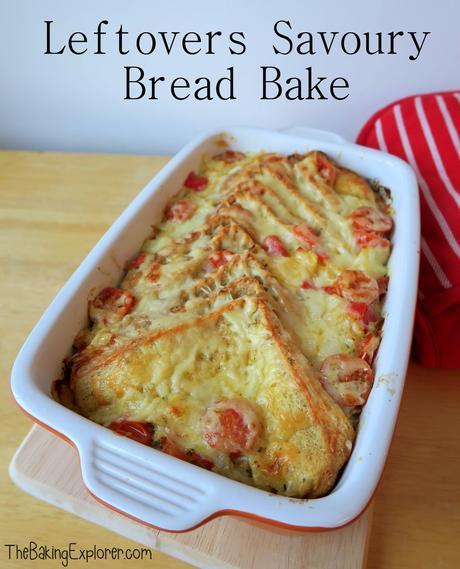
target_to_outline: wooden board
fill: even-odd
[[[361,569],[365,563],[371,515],[370,508],[354,523],[335,531],[312,533],[291,532],[241,518],[225,516],[216,519],[193,531],[180,534],[173,534],[153,529],[136,522],[101,505],[88,493],[82,483],[77,453],[70,445],[41,427],[34,426],[16,453],[10,465],[10,474],[15,483],[28,493],[154,549],[168,554],[199,567],[209,569],[251,569],[255,568],[272,569],[300,568],[343,569]]]

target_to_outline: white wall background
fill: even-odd
[[[460,2],[456,0],[275,0],[191,1],[117,0],[0,0],[0,147],[52,150],[99,151],[130,153],[171,153],[202,129],[240,124],[278,128],[298,124],[334,130],[351,139],[373,111],[393,100],[413,93],[458,88],[460,81]],[[148,56],[115,54],[113,47],[107,55],[58,56],[44,55],[46,19],[54,20],[55,42],[64,41],[72,31],[83,31],[90,37],[101,19],[109,20],[108,31],[113,33],[121,24],[132,34],[148,31],[222,31],[224,36],[232,31],[245,31],[247,50],[244,56],[229,56],[225,40],[215,55],[186,55],[179,51],[167,57],[161,52]],[[275,56],[272,51],[274,21],[289,18],[296,32],[307,31],[407,31],[432,31],[417,62],[408,60],[415,48],[406,40],[402,41],[399,55],[374,56],[354,55]],[[149,75],[219,77],[230,64],[235,67],[237,101],[176,101],[164,94],[159,101],[124,101],[124,65],[140,65]],[[285,75],[302,75],[304,67],[312,65],[316,74],[348,77],[351,96],[345,101],[260,101],[260,65],[278,65]]]

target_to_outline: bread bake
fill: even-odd
[[[55,394],[62,402],[84,416],[121,434],[204,468],[267,491],[298,498],[323,496],[332,488],[351,451],[359,414],[371,391],[373,382],[372,362],[378,347],[383,320],[380,304],[388,283],[387,262],[390,253],[391,209],[380,193],[366,180],[317,150],[306,154],[244,153],[228,150],[216,156],[204,157],[199,172],[190,172],[179,191],[165,207],[162,219],[136,256],[129,263],[120,284],[100,290],[89,302],[90,325],[77,335],[64,379],[56,383]]]

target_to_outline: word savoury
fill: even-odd
[[[346,100],[350,95],[350,81],[343,76],[329,77],[317,71],[310,63],[310,58],[320,55],[324,58],[332,54],[349,57],[358,54],[371,57],[405,55],[412,62],[417,61],[421,55],[430,32],[401,31],[377,32],[360,32],[314,31],[295,29],[290,20],[279,19],[272,25],[273,41],[269,48],[274,58],[280,61],[287,57],[293,57],[302,63],[295,74],[286,75],[279,65],[264,65],[259,67],[260,85],[258,95],[259,100],[274,100],[282,98],[289,100]],[[45,20],[45,55],[74,57],[103,56],[111,52],[123,57],[128,55],[143,58],[150,57],[157,67],[164,64],[164,58],[175,54],[192,58],[200,54],[211,57],[222,55],[233,57],[243,57],[247,50],[245,31],[224,32],[217,30],[203,32],[191,31],[145,31],[133,33],[120,24],[112,26],[108,20],[100,20],[93,30],[74,31],[67,36],[57,33],[54,20]],[[124,75],[123,99],[130,101],[144,99],[156,101],[165,96],[181,101],[192,98],[198,101],[220,100],[232,101],[237,99],[237,73],[234,66],[227,67],[223,73],[210,77],[202,72],[195,76],[184,74],[173,76],[150,72],[140,65],[123,65]]]

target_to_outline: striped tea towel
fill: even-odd
[[[447,92],[408,97],[390,105],[379,111],[370,118],[357,137],[358,144],[383,150],[399,157],[409,163],[417,175],[420,193],[422,231],[419,294],[415,326],[415,349],[420,360],[426,367],[460,368],[460,135],[460,92]]]

